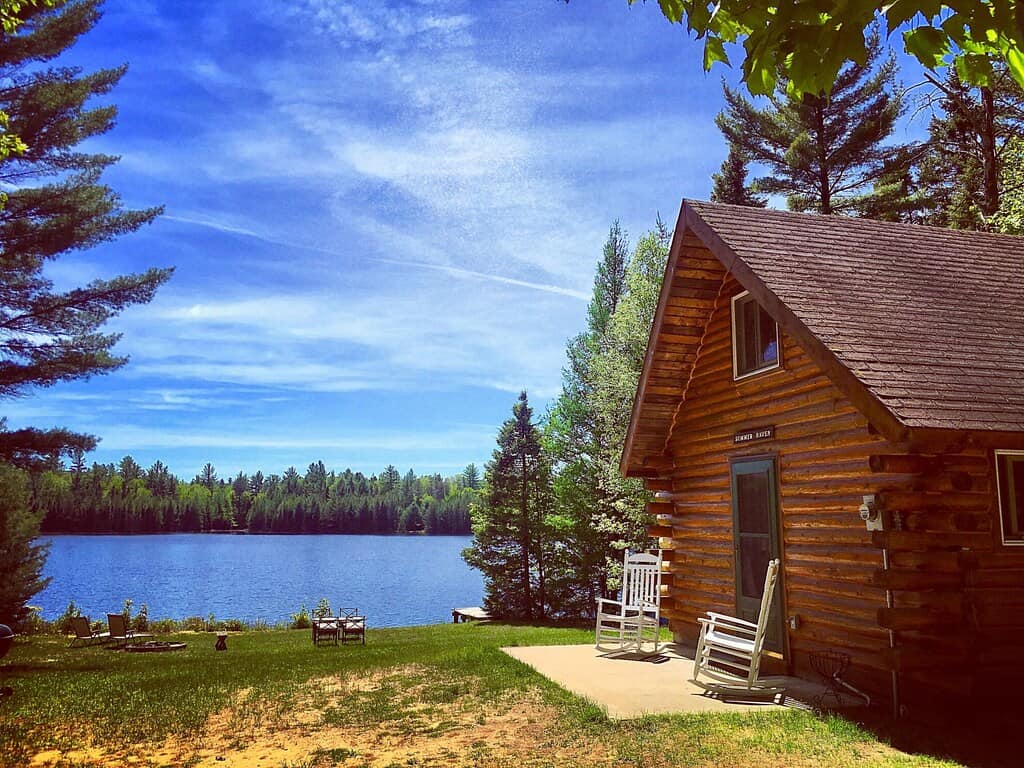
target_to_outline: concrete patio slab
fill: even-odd
[[[778,710],[788,707],[808,709],[807,703],[825,691],[822,687],[795,678],[771,677],[772,682],[783,681],[787,688],[787,696],[773,699],[725,699],[707,693],[689,681],[693,662],[685,649],[670,645],[662,648],[658,654],[605,654],[588,645],[509,647],[502,650],[573,693],[586,698],[605,708],[610,717],[618,719],[636,718],[646,714],[713,712],[737,712]]]

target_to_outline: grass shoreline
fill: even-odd
[[[23,637],[0,666],[5,684],[14,687],[14,697],[0,705],[0,765],[106,766],[239,765],[374,768],[426,765],[732,766],[746,768],[788,765],[947,767],[956,763],[899,753],[849,721],[796,712],[648,717],[632,721],[611,721],[600,708],[565,691],[500,650],[502,646],[592,643],[592,631],[578,627],[469,623],[369,630],[366,645],[313,647],[308,631],[282,630],[231,633],[227,652],[215,652],[212,633],[177,634],[189,645],[185,651],[157,655],[117,653],[98,646],[70,650],[65,640],[49,636]]]

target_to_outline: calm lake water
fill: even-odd
[[[471,537],[455,536],[236,535],[192,534],[65,536],[42,537],[52,543],[45,570],[53,582],[31,602],[42,607],[43,617],[50,620],[61,614],[71,600],[92,619],[104,619],[107,612],[120,611],[126,598],[148,606],[150,618],[180,618],[213,614],[218,618],[261,619],[271,623],[287,620],[303,604],[312,609],[321,597],[327,597],[333,608],[355,606],[367,615],[370,626],[403,626],[450,621],[451,608],[480,605],[483,589],[481,574],[464,564],[459,552],[471,543]]]

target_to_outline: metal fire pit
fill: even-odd
[[[146,642],[126,645],[124,649],[126,652],[143,653],[151,653],[170,652],[184,650],[188,645],[183,642],[155,641],[150,641]]]
[[[2,659],[9,651],[15,637],[15,635],[9,626],[0,623],[0,659]],[[0,688],[0,700],[12,695],[13,691],[10,687],[4,686]]]

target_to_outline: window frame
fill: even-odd
[[[995,475],[995,491],[997,499],[997,509],[999,520],[1001,545],[1011,547],[1024,547],[1024,530],[1019,533],[1020,538],[1012,539],[1007,539],[1006,524],[1006,517],[1004,513],[1004,499],[1001,491],[1000,462],[1000,456],[1012,457],[1017,461],[1024,462],[1024,450],[1010,450],[1000,449],[994,451]],[[1007,489],[1012,498],[1007,502],[1012,503],[1013,481],[1012,475],[1007,480],[1009,484]],[[1024,510],[1017,510],[1018,515],[1023,514]]]
[[[749,291],[744,291],[732,297],[731,302],[732,363],[734,381],[740,381],[761,374],[782,368],[782,347],[778,322],[772,319],[775,329],[775,336],[777,352],[775,362],[741,373],[739,371],[739,335],[737,307],[741,302],[745,304],[747,299],[757,307],[759,311],[764,311],[756,299],[751,296]]]

